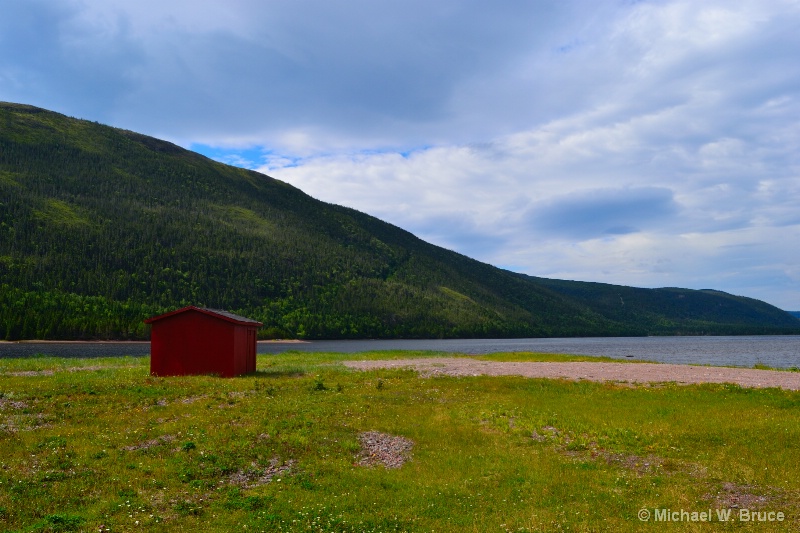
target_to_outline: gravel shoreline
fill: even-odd
[[[667,364],[587,362],[495,362],[459,357],[455,358],[440,358],[352,361],[344,361],[344,365],[353,369],[366,370],[385,368],[411,368],[419,371],[422,376],[428,377],[437,375],[460,376],[490,375],[495,376],[511,375],[533,378],[540,378],[638,383],[655,383],[672,382],[680,384],[729,383],[752,388],[778,388],[795,391],[800,389],[800,373],[796,372],[723,367],[713,367]]]

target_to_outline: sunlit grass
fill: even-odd
[[[640,386],[504,377],[421,378],[409,369],[358,372],[339,365],[342,360],[442,356],[441,352],[397,352],[355,354],[314,354],[297,352],[259,357],[257,374],[228,380],[207,376],[160,378],[148,376],[148,358],[75,359],[41,358],[0,360],[0,531],[177,531],[618,531],[687,530],[689,524],[643,523],[636,516],[641,507],[700,511],[730,504],[735,499],[789,515],[784,524],[714,523],[715,529],[781,530],[796,526],[800,477],[800,396],[797,392],[744,388],[728,385],[678,386]],[[414,442],[410,461],[397,470],[357,466],[359,432],[378,431],[406,437]],[[489,360],[577,360],[572,357],[528,354],[491,354]]]

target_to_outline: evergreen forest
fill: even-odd
[[[353,209],[324,203],[285,183],[259,173],[222,164],[162,140],[20,104],[0,103],[0,339],[146,339],[150,335],[142,319],[188,305],[223,309],[262,321],[261,338],[388,338],[519,337],[800,333],[800,319],[761,301],[710,290],[648,289],[538,278],[506,271],[430,244],[401,229]]]

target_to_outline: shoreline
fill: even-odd
[[[12,341],[0,340],[0,344],[149,344],[151,341],[112,340],[26,340]]]
[[[122,345],[129,344],[148,344],[152,341],[146,340],[24,340],[14,341],[0,340],[0,344],[118,344]],[[284,344],[309,343],[309,341],[294,339],[269,339],[265,340],[258,340],[257,343],[262,344]]]

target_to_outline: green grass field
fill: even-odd
[[[42,358],[0,360],[0,531],[440,531],[692,531],[719,530],[786,531],[800,528],[800,394],[791,391],[746,389],[730,385],[680,386],[636,386],[508,377],[419,378],[412,370],[352,371],[337,363],[345,359],[444,356],[439,353],[387,352],[355,355],[294,353],[258,357],[258,374],[229,380],[209,376],[162,378],[148,376],[149,358],[70,359]],[[373,430],[413,441],[406,463],[396,469],[364,465],[359,435]],[[567,355],[501,354],[487,357],[494,360],[571,360]],[[666,511],[687,513],[682,521],[658,522]],[[716,511],[731,510],[730,521],[720,521]],[[697,521],[711,508],[713,524]],[[740,509],[759,512],[743,522]],[[648,522],[639,519],[642,508],[651,514]]]

